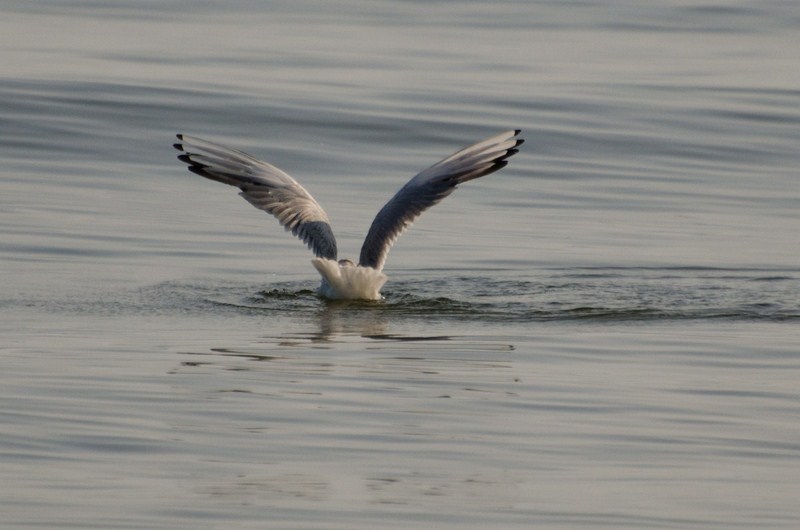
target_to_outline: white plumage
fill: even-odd
[[[508,158],[518,152],[517,148],[524,140],[517,138],[520,130],[510,130],[464,148],[418,174],[402,187],[377,214],[364,241],[357,265],[348,259],[338,260],[338,250],[327,214],[311,195],[291,177],[281,170],[246,153],[198,138],[179,134],[180,143],[173,146],[183,153],[177,157],[187,164],[190,171],[209,179],[238,187],[243,197],[254,206],[275,216],[283,227],[306,243],[315,255],[311,262],[323,278],[318,294],[335,299],[381,299],[380,290],[388,278],[382,272],[389,251],[396,240],[420,214],[452,193],[458,184],[487,175],[504,167]]]
[[[371,267],[357,266],[349,260],[336,261],[323,258],[314,258],[310,261],[323,278],[318,291],[320,295],[333,299],[352,299],[375,300],[381,299],[380,289],[389,278],[381,271]]]

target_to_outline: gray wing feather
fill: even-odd
[[[418,174],[402,187],[378,213],[371,226],[360,253],[359,265],[382,270],[389,251],[397,239],[413,222],[422,213],[452,193],[458,184],[490,174],[507,165],[507,159],[519,151],[515,148],[524,142],[516,137],[521,130],[511,130],[464,148]]]
[[[183,153],[177,158],[187,164],[190,171],[203,177],[237,187],[241,190],[240,195],[254,206],[275,216],[283,227],[305,242],[317,257],[337,260],[337,247],[327,214],[308,192],[290,176],[275,166],[259,160],[246,153],[198,138],[179,134],[177,138],[182,141],[173,146]]]

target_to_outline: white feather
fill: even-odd
[[[321,296],[332,299],[353,299],[376,300],[382,299],[380,290],[388,278],[385,274],[371,267],[356,266],[350,262],[344,265],[336,261],[322,258],[314,258],[310,261],[323,278],[322,283],[318,291]]]

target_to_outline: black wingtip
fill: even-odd
[[[190,172],[211,180],[220,180],[213,177],[209,175],[205,170],[205,166],[193,165],[189,165],[187,168]]]
[[[180,151],[185,151],[184,147],[182,143],[176,143],[172,146],[176,149]],[[180,133],[179,133],[175,135],[178,140],[184,141],[184,135]]]
[[[520,134],[522,132],[521,129],[515,129],[514,132],[514,136],[516,136]]]
[[[177,157],[180,161],[185,163],[191,166],[196,166],[194,165],[202,166],[193,161],[190,157],[190,155],[186,154],[182,154]]]

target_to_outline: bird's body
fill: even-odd
[[[380,289],[388,279],[383,272],[372,267],[357,265],[348,259],[336,261],[324,258],[316,258],[311,259],[312,264],[322,276],[322,281],[317,293],[327,298],[334,299],[352,299],[375,300],[381,299]]]
[[[421,213],[453,192],[458,184],[487,175],[505,166],[523,140],[516,137],[521,131],[512,130],[479,142],[457,152],[418,174],[396,193],[377,214],[364,241],[357,264],[347,259],[338,259],[338,248],[326,213],[308,192],[290,176],[278,168],[240,151],[194,137],[177,134],[181,142],[173,146],[183,153],[177,157],[188,165],[189,170],[203,177],[240,188],[242,196],[255,207],[274,215],[284,227],[306,243],[316,256],[311,262],[323,278],[318,294],[331,299],[358,299],[377,300],[381,298],[380,289],[388,279],[382,271],[391,246]]]

